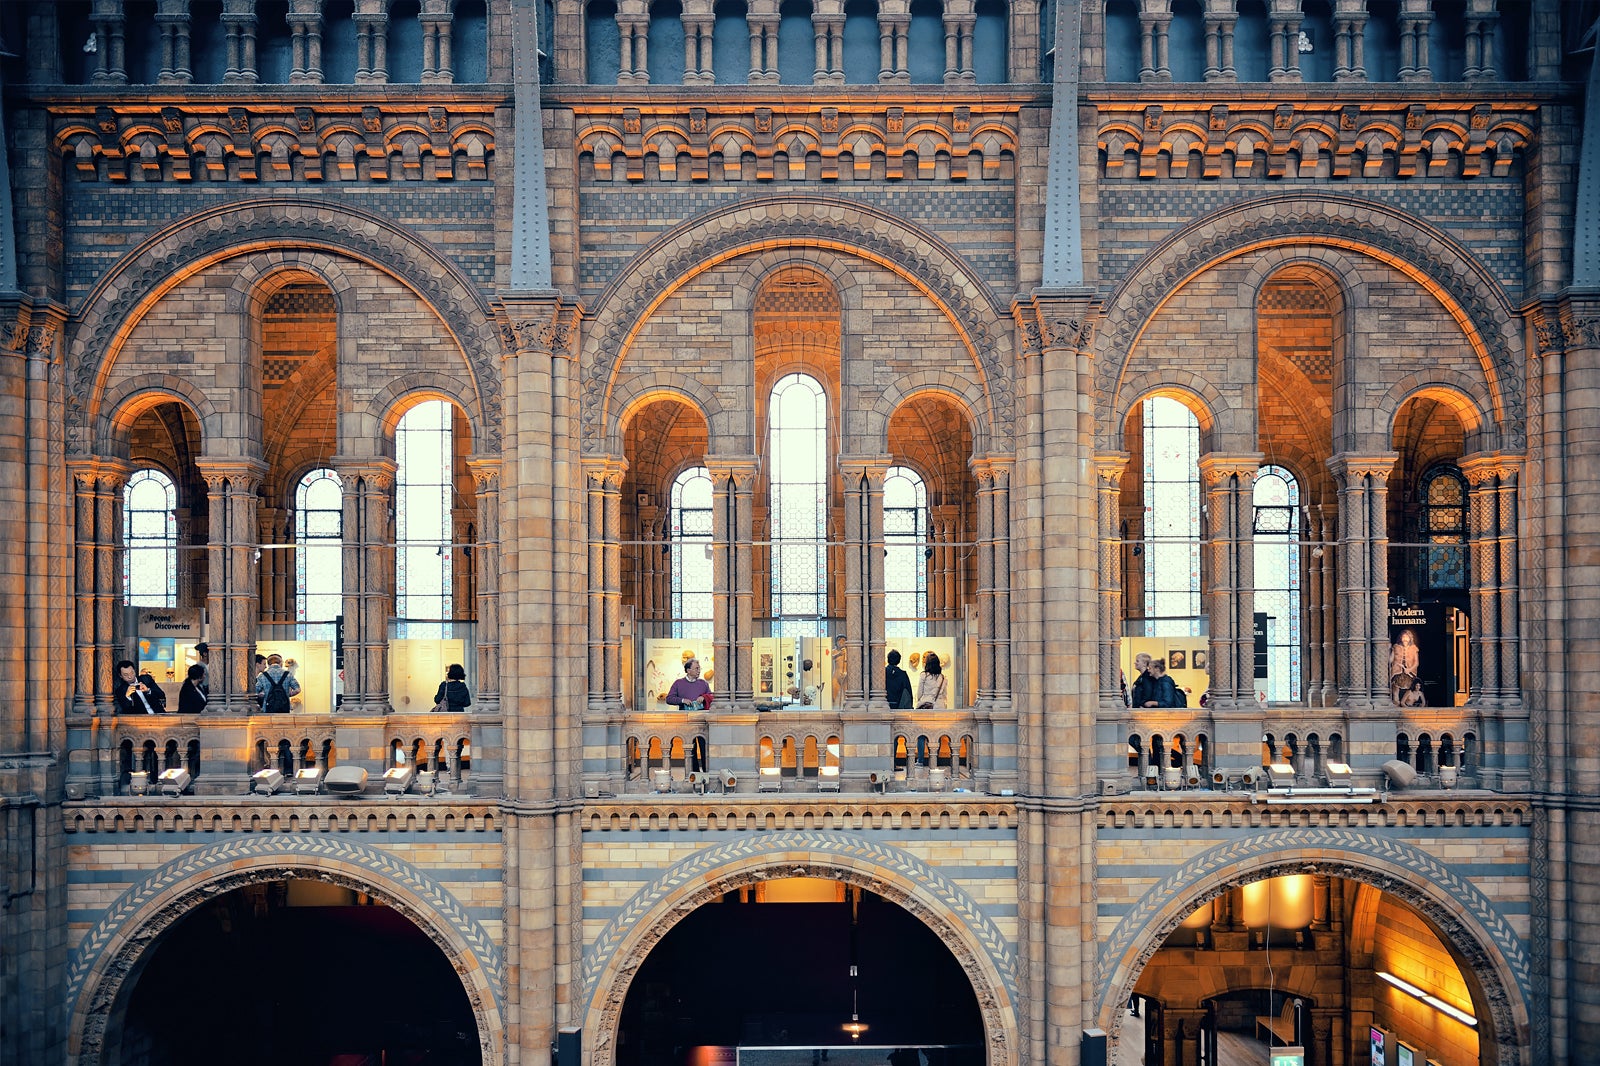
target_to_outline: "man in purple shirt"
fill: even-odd
[[[687,710],[699,710],[709,705],[711,689],[708,683],[701,679],[701,667],[697,658],[692,658],[684,664],[685,677],[676,680],[670,688],[666,698],[666,703]]]

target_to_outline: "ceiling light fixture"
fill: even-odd
[[[1475,1017],[1448,1003],[1436,996],[1390,973],[1383,971],[1377,971],[1376,976],[1398,989],[1410,995],[1438,1011],[1468,1027],[1476,1027],[1478,1023]]]

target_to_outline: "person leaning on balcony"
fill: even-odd
[[[685,676],[674,681],[667,694],[666,703],[687,710],[699,710],[709,705],[711,689],[709,684],[701,678],[701,666],[698,658],[691,658],[684,664]]]
[[[462,664],[451,664],[447,670],[446,680],[441,683],[436,693],[434,710],[458,712],[463,711],[472,704],[470,692],[465,682],[466,676]]]
[[[949,679],[943,674],[940,660],[936,653],[928,652],[922,659],[923,672],[920,682],[917,704],[918,709],[930,709],[943,708],[946,700]]]
[[[117,676],[114,686],[114,701],[119,715],[166,713],[166,695],[149,673],[139,673],[131,660],[122,660],[117,665]]]
[[[186,678],[180,689],[178,710],[180,714],[198,714],[203,712],[208,699],[205,682],[206,669],[200,662],[189,666]]]

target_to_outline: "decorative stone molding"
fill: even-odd
[[[487,180],[496,145],[493,104],[454,102],[446,106],[384,106],[318,101],[314,104],[259,102],[247,107],[189,101],[161,107],[88,107],[62,104],[52,107],[55,147],[82,181],[286,181]]]
[[[1527,1032],[1531,991],[1531,963],[1523,940],[1491,900],[1473,884],[1424,851],[1391,837],[1326,828],[1298,828],[1248,837],[1218,845],[1193,858],[1150,889],[1124,915],[1099,952],[1098,983],[1101,997],[1094,1015],[1115,1040],[1139,974],[1169,936],[1195,909],[1237,886],[1288,874],[1319,874],[1374,885],[1427,917],[1461,958],[1463,967],[1479,976],[1492,1018],[1492,1034],[1499,1039],[1498,1066],[1518,1066],[1522,1060],[1518,1033]]]
[[[480,1046],[486,1061],[498,1061],[504,1022],[500,999],[505,969],[498,946],[455,897],[417,867],[385,851],[343,839],[275,833],[256,837],[243,837],[192,851],[152,872],[145,880],[129,888],[82,937],[68,962],[66,1002],[72,1005],[74,1046],[69,1049],[77,1062],[101,1062],[108,1020],[125,988],[163,933],[198,906],[219,895],[245,886],[299,878],[319,880],[376,896],[408,918],[435,943],[461,979],[478,1025]]]
[[[989,1066],[1015,1066],[1020,1051],[1016,1026],[1018,966],[1013,946],[972,897],[929,865],[901,849],[849,833],[818,831],[789,831],[750,836],[741,834],[737,841],[698,852],[669,869],[635,895],[586,948],[583,963],[584,992],[588,1000],[589,1051],[596,1066],[607,1066],[614,1061],[614,1042],[621,1011],[633,978],[656,944],[687,914],[733,889],[775,878],[812,875],[862,887],[896,904],[927,925],[947,946],[970,979],[984,1021]]]
[[[1098,106],[1101,173],[1106,178],[1187,179],[1193,153],[1200,152],[1201,177],[1213,180],[1228,175],[1275,178],[1412,177],[1424,172],[1432,178],[1475,178],[1487,172],[1496,177],[1509,176],[1517,154],[1526,149],[1538,129],[1538,106],[1531,103],[1464,104],[1439,101],[1426,104],[1345,104],[1314,102],[1240,107],[1176,101],[1155,108],[1132,102],[1101,102]],[[1255,174],[1255,152],[1265,152],[1265,174]]]
[[[1182,793],[1177,796],[1144,796],[1102,803],[1098,819],[1103,830],[1153,827],[1200,830],[1251,828],[1276,830],[1304,825],[1310,812],[1319,822],[1343,828],[1361,829],[1422,828],[1459,826],[1532,828],[1534,813],[1528,801],[1487,794],[1468,797],[1460,792],[1444,797],[1403,799],[1392,794],[1386,803],[1353,806],[1279,805],[1268,806],[1256,803],[1250,795],[1201,790]],[[1145,732],[1163,732],[1146,726]]]
[[[1398,270],[1432,292],[1456,318],[1479,356],[1494,409],[1490,413],[1504,445],[1516,450],[1526,446],[1525,397],[1520,318],[1496,278],[1472,253],[1444,233],[1407,214],[1371,200],[1326,194],[1295,193],[1254,199],[1215,212],[1172,234],[1148,253],[1106,301],[1105,323],[1097,338],[1097,420],[1100,450],[1115,450],[1122,427],[1106,404],[1117,396],[1138,338],[1166,299],[1199,273],[1236,256],[1278,245],[1332,245],[1353,248]]]
[[[400,281],[436,312],[457,341],[470,366],[479,410],[470,413],[484,452],[498,452],[501,429],[500,359],[502,338],[484,295],[446,255],[390,221],[348,206],[288,197],[238,202],[192,215],[155,235],[118,263],[83,301],[84,315],[70,336],[66,360],[68,385],[67,425],[69,453],[94,451],[90,428],[99,412],[102,385],[112,357],[143,311],[185,277],[203,266],[274,246],[280,256],[292,257],[295,247],[317,248],[367,261]]]
[[[643,181],[647,161],[654,162],[663,181],[699,181],[731,179],[764,181],[806,177],[808,157],[820,158],[820,181],[839,181],[842,163],[860,179],[870,177],[875,157],[882,160],[888,180],[935,177],[941,156],[947,159],[950,180],[1000,178],[1003,158],[1016,156],[1020,108],[1014,104],[991,103],[955,107],[910,103],[881,110],[853,112],[818,106],[792,110],[750,109],[747,105],[728,103],[675,111],[576,107],[576,152],[591,157],[596,180]],[[754,173],[745,172],[746,158],[754,159]],[[777,174],[780,155],[785,173]],[[713,156],[721,157],[713,173]]]
[[[300,797],[284,794],[272,797],[191,797],[142,800],[119,798],[73,802],[64,807],[63,830],[69,833],[154,833],[187,832],[259,834],[269,832],[303,833],[420,832],[484,833],[498,831],[499,804],[456,794],[427,800],[391,801],[368,795],[356,809],[347,802],[331,802],[328,796]]]
[[[588,454],[598,454],[620,412],[609,401],[624,370],[626,352],[638,328],[664,299],[702,272],[743,253],[787,246],[797,250],[825,247],[872,262],[897,273],[923,290],[948,318],[979,365],[987,399],[990,448],[1003,452],[1009,447],[1016,415],[1010,330],[991,288],[936,236],[869,207],[820,197],[789,196],[740,202],[701,217],[658,238],[595,301],[594,327],[584,338],[580,415],[581,449]]]

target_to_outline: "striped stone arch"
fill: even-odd
[[[1095,1023],[1116,1038],[1141,971],[1169,936],[1199,907],[1237,886],[1289,874],[1322,874],[1371,885],[1407,904],[1434,924],[1467,972],[1468,986],[1479,986],[1474,1005],[1490,1019],[1483,1045],[1494,1048],[1496,1066],[1531,1066],[1530,1003],[1532,999],[1532,968],[1525,943],[1498,908],[1481,890],[1434,857],[1411,845],[1387,836],[1333,828],[1299,828],[1258,833],[1213,847],[1196,856],[1146,892],[1124,915],[1100,949],[1098,968],[1099,1001],[1094,1005]]]
[[[609,402],[636,332],[664,300],[700,274],[738,256],[774,248],[831,249],[889,269],[927,296],[944,314],[961,337],[982,376],[991,447],[1008,451],[1016,416],[1011,325],[1007,314],[988,284],[940,238],[900,218],[864,205],[834,198],[785,196],[743,200],[698,217],[664,234],[646,247],[594,302],[593,324],[584,330],[580,378],[580,442],[584,454],[599,454],[614,418]]]
[[[698,853],[676,864],[639,891],[585,949],[583,965],[583,989],[588,1005],[584,1030],[587,1035],[586,1061],[592,1066],[613,1066],[620,1015],[633,977],[650,953],[671,928],[693,911],[734,889],[774,878],[813,876],[859,886],[900,906],[930,928],[952,952],[972,985],[984,1024],[988,1066],[1018,1066],[1021,1052],[1018,1022],[1017,964],[1013,947],[971,896],[926,863],[903,850],[850,833],[831,831],[784,831],[758,834],[737,834],[739,840]]]
[[[1341,248],[1361,253],[1402,272],[1436,297],[1455,319],[1482,365],[1492,408],[1490,415],[1506,448],[1521,450],[1526,444],[1526,395],[1520,371],[1523,348],[1520,315],[1491,271],[1468,249],[1442,231],[1381,202],[1322,193],[1293,193],[1251,199],[1210,214],[1173,233],[1150,251],[1107,298],[1105,320],[1095,337],[1098,447],[1114,451],[1121,426],[1115,425],[1110,406],[1137,341],[1161,307],[1192,278],[1226,260],[1261,249],[1300,246]]]
[[[293,879],[319,880],[372,895],[408,918],[441,950],[461,981],[474,1015],[484,1062],[497,1062],[504,1049],[505,1020],[501,1000],[504,966],[499,949],[482,927],[449,892],[417,867],[389,853],[343,839],[296,834],[265,834],[239,838],[193,851],[162,866],[117,899],[75,947],[67,969],[66,1000],[70,1008],[69,1061],[85,1066],[99,1066],[104,1060],[108,1023],[124,1009],[133,982],[164,932],[206,901],[243,886]]]
[[[68,452],[86,455],[92,448],[90,433],[111,361],[134,325],[161,296],[200,270],[224,260],[274,249],[292,256],[296,249],[357,259],[395,278],[435,311],[466,357],[476,394],[470,416],[482,437],[482,451],[498,451],[501,428],[500,364],[503,353],[501,332],[494,322],[492,309],[480,290],[450,258],[391,220],[347,206],[289,197],[232,202],[185,217],[150,237],[118,262],[81,303],[81,316],[71,328],[66,348]],[[292,257],[280,265],[293,266]]]

